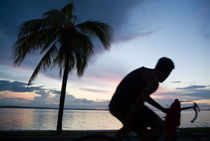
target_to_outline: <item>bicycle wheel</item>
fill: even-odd
[[[92,135],[87,135],[83,136],[76,140],[77,141],[115,141],[114,137],[108,136],[110,135],[98,134],[90,134]]]

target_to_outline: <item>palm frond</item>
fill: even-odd
[[[40,19],[35,19],[24,22],[20,27],[20,32],[19,30],[18,38],[24,37],[39,31],[48,30],[53,28],[55,30],[61,30],[62,27],[66,24],[67,20],[64,14],[58,10],[51,10],[49,11],[44,13],[44,18]]]
[[[88,34],[93,35],[100,39],[101,42],[105,48],[106,49],[108,49],[110,46],[112,38],[112,29],[108,24],[96,21],[93,21],[89,20],[89,21],[76,25],[76,28],[80,30],[82,32]]]
[[[74,52],[74,58],[76,62],[76,64],[77,72],[78,76],[82,76],[87,65],[88,60],[91,55],[92,55],[93,51],[93,45],[91,40],[90,37],[84,34],[77,32],[76,37],[76,39],[74,41],[73,54]]]
[[[58,52],[57,47],[56,49],[55,43],[46,53],[36,67],[30,78],[28,82],[28,85],[31,85],[32,81],[35,79],[39,72],[43,70],[44,71],[50,67],[51,67],[54,59]]]
[[[14,59],[14,64],[16,64],[20,65],[21,62],[25,59],[26,55],[31,53],[33,51],[37,51],[38,49],[42,49],[41,53],[42,52],[48,48],[49,46],[55,42],[57,42],[57,37],[59,34],[54,29],[50,29],[48,30],[44,30],[31,33],[30,35],[19,38],[15,44],[14,43],[14,48],[15,48],[13,53]]]
[[[61,9],[61,12],[65,15],[68,20],[72,20],[76,18],[77,17],[73,14],[74,6],[73,2],[70,2],[70,3],[65,6],[65,7]]]
[[[63,14],[60,10],[54,9],[52,10],[51,10],[47,12],[46,11],[43,15],[45,20],[45,25],[51,28],[60,28],[64,27],[64,26],[68,21],[68,20],[64,14],[64,12]]]
[[[35,19],[33,20],[27,21],[23,23],[20,27],[20,32],[19,30],[18,38],[19,38],[30,35],[31,33],[36,32],[42,30],[43,30],[44,26],[44,19]]]

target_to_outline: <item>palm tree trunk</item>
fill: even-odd
[[[62,123],[63,115],[64,107],[65,99],[66,89],[68,76],[69,68],[68,70],[69,64],[69,58],[68,60],[66,56],[65,62],[65,66],[63,76],[61,91],[60,99],[59,108],[58,114],[57,127],[57,133],[61,133],[62,131]]]

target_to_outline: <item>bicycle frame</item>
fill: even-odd
[[[195,113],[195,115],[194,117],[191,121],[192,124],[197,118],[198,114],[199,111],[200,113],[200,109],[198,105],[197,104],[197,103],[190,101],[180,101],[181,103],[188,102],[192,102],[193,104],[193,106],[185,107],[181,108],[181,110],[184,110],[193,109]]]

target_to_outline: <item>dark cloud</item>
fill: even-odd
[[[177,98],[181,100],[195,100],[210,99],[210,86],[208,85],[190,85],[190,86],[179,88],[176,89],[180,91],[177,91],[161,93],[159,94],[166,98],[170,99],[174,99]]]
[[[171,81],[171,83],[181,83],[181,81]]]
[[[197,100],[206,99],[210,99],[210,90],[199,90],[195,91],[187,91],[189,92],[184,91],[180,91],[168,92],[160,93],[160,95],[167,99],[175,99],[177,98],[181,100]]]
[[[93,92],[101,93],[106,92],[110,92],[106,90],[93,89],[87,88],[83,88],[80,90],[83,90]]]
[[[156,30],[148,31],[141,32],[141,31],[136,32],[136,30],[130,30],[126,27],[126,23],[128,23],[129,15],[130,10],[137,5],[142,3],[145,0],[134,0],[130,1],[124,0],[100,0],[102,1],[94,0],[90,0],[88,1],[85,0],[81,1],[75,1],[75,11],[79,18],[78,22],[82,22],[90,19],[95,20],[97,20],[110,24],[114,30],[114,36],[113,42],[127,41],[133,39],[141,37],[147,36],[155,32],[156,32]],[[95,54],[99,54],[103,52],[104,50],[101,44],[96,40],[94,40],[95,46]]]
[[[203,102],[205,103],[199,102],[200,100],[209,100],[210,98],[210,89],[208,90],[202,90],[192,91],[194,90],[190,91],[186,92],[187,91],[176,91],[160,93],[158,95],[162,97],[159,99],[157,98],[156,100],[164,106],[169,107],[171,104],[175,99],[179,99],[181,101],[198,101],[198,104],[200,108],[201,109],[203,110],[210,109],[210,105],[207,101],[207,103]],[[192,107],[192,103],[182,103],[182,107],[189,106],[191,105]]]
[[[187,92],[183,93],[184,95],[191,96],[197,99],[210,99],[210,89],[199,89],[201,90],[196,90],[192,91],[194,90]]]
[[[157,29],[153,30],[144,32],[142,32],[137,31],[136,34],[134,31],[130,31],[132,32],[128,34],[122,34],[117,37],[119,38],[115,38],[115,42],[125,42],[131,40],[138,39],[136,38],[141,38],[147,36],[148,36],[155,33],[159,31],[159,29]]]
[[[116,1],[110,0],[100,0],[102,1],[94,0],[90,0],[88,1],[84,0],[82,1],[75,1],[75,12],[78,13],[79,17],[81,20],[82,21],[88,20],[90,19],[103,21],[109,23],[114,28],[116,32],[121,29],[121,27],[125,24],[123,24],[127,19],[128,13],[130,9],[140,3],[143,0],[134,0],[130,1],[124,0],[114,0]]]
[[[206,88],[209,86],[201,85],[193,85],[189,86],[180,88],[177,88],[177,90],[184,90],[188,91],[201,89]]]
[[[0,91],[6,91],[21,92],[31,92],[37,90],[41,90],[42,88],[42,86],[36,87],[27,87],[27,83],[24,82],[14,81],[0,80]]]

